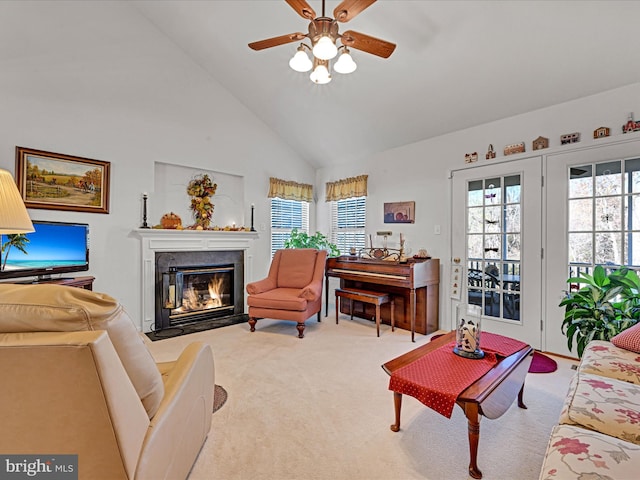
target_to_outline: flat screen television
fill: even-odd
[[[0,280],[4,279],[35,276],[40,280],[50,279],[52,275],[85,271],[89,269],[89,225],[82,223],[43,221],[32,220],[35,232],[25,234],[29,241],[24,246],[27,253],[24,253],[14,246],[10,248],[5,266],[0,272]],[[0,235],[1,244],[4,245],[8,239],[6,235]],[[2,262],[5,258],[6,249],[2,254]]]

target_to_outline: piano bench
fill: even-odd
[[[350,300],[350,311],[351,319],[353,319],[353,301],[359,301],[361,302],[375,305],[376,311],[375,317],[377,333],[378,338],[380,335],[380,318],[381,320],[380,310],[381,304],[390,303],[391,313],[390,319],[391,321],[392,333],[395,329],[394,308],[394,301],[392,296],[388,294],[380,292],[361,290],[335,288],[336,318],[336,324],[338,324],[339,306],[339,299],[342,298]]]

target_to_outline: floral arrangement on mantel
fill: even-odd
[[[212,181],[208,174],[203,174],[195,177],[190,181],[187,187],[187,192],[191,197],[191,202],[190,206],[195,222],[195,229],[209,229],[211,223],[211,219],[214,209],[214,205],[211,201],[210,197],[215,194],[218,185]]]

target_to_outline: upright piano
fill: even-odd
[[[325,316],[328,316],[329,278],[336,277],[340,279],[340,288],[369,290],[383,292],[393,295],[395,306],[395,326],[410,331],[413,342],[415,333],[428,334],[438,330],[439,294],[439,276],[440,272],[439,259],[408,259],[406,263],[395,261],[372,259],[365,259],[355,256],[328,257],[325,272],[326,297],[325,306]],[[371,318],[375,316],[375,306],[354,301],[353,314],[363,318]],[[381,322],[390,323],[390,307],[386,303],[381,310]],[[349,313],[348,305],[340,306],[341,313]]]

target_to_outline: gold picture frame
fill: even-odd
[[[384,203],[384,223],[409,223],[413,224],[415,221],[415,201],[410,201],[408,202],[396,202]]]
[[[21,147],[16,147],[16,179],[20,193],[27,208],[62,210],[109,214],[110,162],[103,161]]]

